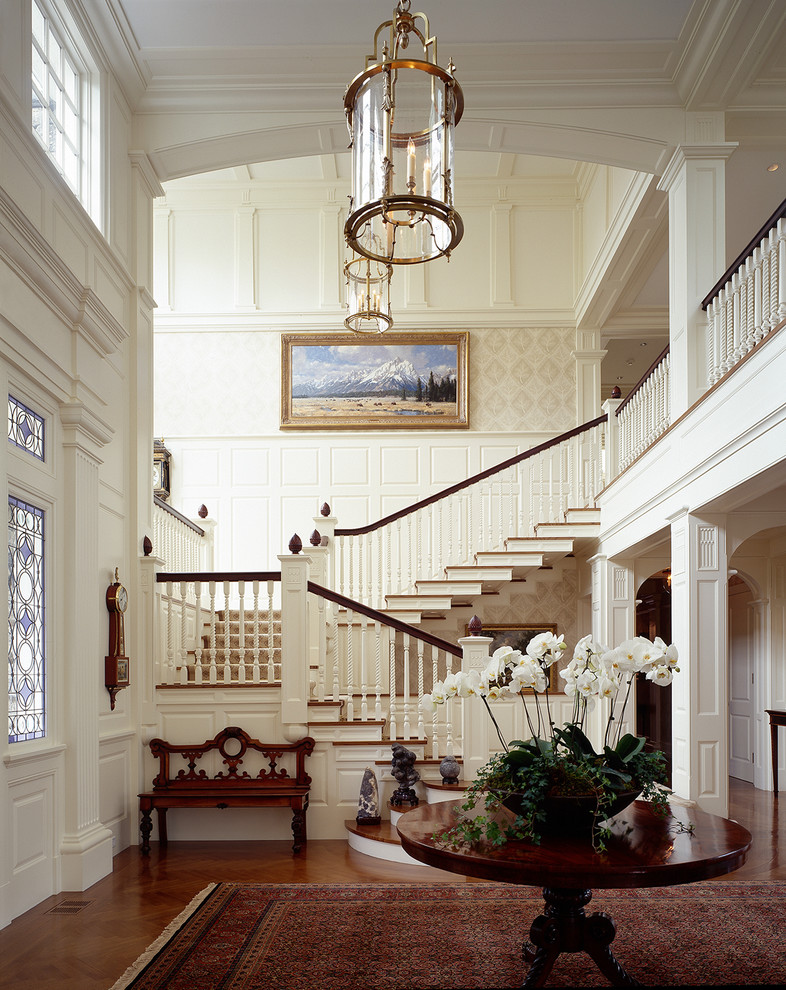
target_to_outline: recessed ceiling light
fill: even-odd
[[[767,171],[772,172],[776,172],[779,168],[779,164],[777,163],[773,163],[768,166]]]
[[[617,376],[617,381],[623,381],[623,376]]]
[[[648,345],[649,344],[645,341],[641,341],[643,342],[640,342],[640,347],[644,347],[645,349]]]

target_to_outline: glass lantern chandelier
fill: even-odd
[[[390,286],[392,275],[392,266],[386,263],[361,256],[355,256],[343,266],[346,279],[348,315],[344,323],[348,329],[360,334],[383,333],[393,325],[390,304]]]
[[[437,38],[431,34],[425,14],[410,14],[410,0],[399,0],[392,19],[378,26],[374,38],[374,54],[367,57],[366,68],[348,86],[344,99],[352,151],[352,189],[344,236],[355,254],[389,264],[416,264],[449,255],[463,236],[463,222],[453,207],[454,175],[454,129],[463,114],[463,94],[453,75],[452,61],[445,70],[437,64]],[[409,55],[410,43],[418,51]]]

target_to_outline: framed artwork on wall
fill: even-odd
[[[369,339],[350,334],[282,334],[282,356],[281,429],[329,429],[468,428],[468,356],[469,332],[446,332],[390,333]]]
[[[541,633],[550,632],[556,635],[557,631],[557,624],[545,624],[499,625],[484,626],[482,635],[492,637],[493,641],[489,647],[490,654],[501,647],[509,646],[513,649],[526,653],[526,647],[533,638]],[[562,693],[562,683],[558,675],[557,663],[549,667],[549,685],[548,689],[550,693]],[[466,635],[470,635],[468,626]]]

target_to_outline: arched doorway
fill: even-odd
[[[664,753],[670,781],[672,756],[672,690],[670,685],[665,687],[656,685],[639,674],[636,684],[636,734],[647,738],[647,751],[660,751]],[[653,575],[642,583],[637,593],[636,608],[636,634],[651,640],[658,636],[667,643],[671,643],[671,605],[670,570],[664,570]]]

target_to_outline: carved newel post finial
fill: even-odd
[[[302,542],[298,534],[294,534],[289,543],[288,548],[292,554],[299,554],[302,549]]]
[[[310,539],[310,544],[315,547],[320,546],[322,538],[319,532],[315,529],[312,533]]]
[[[143,552],[145,557],[149,557],[152,552],[153,546],[149,536],[145,535],[143,542]]]
[[[198,510],[198,514],[200,518],[205,519],[208,514],[208,509],[203,503]]]
[[[320,514],[325,517],[329,516],[331,512],[331,508],[326,501],[321,507]]]
[[[612,388],[611,397],[613,399],[619,399],[621,396],[621,390],[619,386],[615,386]]]
[[[482,623],[478,616],[474,615],[470,621],[468,626],[469,632],[471,636],[481,636],[483,631]]]

